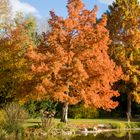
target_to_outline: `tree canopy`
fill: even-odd
[[[139,94],[140,90],[140,43],[140,5],[138,1],[139,0],[117,0],[109,7],[108,18],[108,28],[110,31],[110,37],[112,41],[112,43],[110,47],[110,53],[112,57],[117,63],[117,64],[121,65],[124,74],[123,79],[125,82],[124,90],[128,95],[129,107],[128,112],[131,112],[130,108],[131,104],[130,102],[132,99],[139,103],[140,103],[140,98]]]
[[[51,17],[49,20],[49,24],[51,29],[48,33],[43,35],[44,39],[44,43],[40,45],[36,48],[32,46],[28,51],[29,58],[33,61],[32,70],[35,74],[41,74],[41,81],[37,84],[36,88],[37,92],[33,95],[40,99],[49,96],[53,99],[63,103],[67,102],[69,104],[75,104],[82,101],[88,106],[94,106],[98,108],[102,108],[108,110],[115,108],[119,104],[111,99],[113,96],[119,96],[119,93],[111,88],[112,84],[116,81],[120,79],[122,72],[120,67],[116,66],[114,62],[110,58],[107,53],[108,47],[109,42],[110,42],[108,30],[105,28],[107,19],[105,14],[103,15],[101,20],[98,24],[96,21],[96,15],[97,7],[91,10],[84,9],[84,3],[80,0],[69,0],[67,5],[68,13],[68,17],[65,19],[56,15],[54,11],[50,12]]]

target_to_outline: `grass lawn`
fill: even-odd
[[[124,126],[128,124],[126,119],[69,119],[68,122],[68,124],[72,125],[70,126],[75,125],[79,125],[79,126],[84,125],[88,125],[103,124],[109,124],[116,125],[116,127],[126,127]],[[39,119],[28,119],[23,125],[25,128],[30,126],[39,125],[37,124],[41,123],[41,119],[37,118]],[[140,127],[140,122],[139,122],[133,121],[135,122],[131,122],[130,125],[132,125],[134,127]],[[54,119],[54,120],[55,123],[59,123],[60,121],[60,119]]]

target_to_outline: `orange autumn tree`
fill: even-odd
[[[49,96],[53,100],[63,103],[63,106],[61,119],[62,123],[67,121],[68,109],[68,105],[76,104],[79,102],[83,102],[87,107],[92,106],[98,108],[102,108],[106,110],[114,109],[118,104],[118,102],[112,100],[112,97],[120,96],[118,92],[111,89],[113,83],[121,78],[122,71],[120,67],[116,66],[114,62],[110,59],[107,53],[108,47],[108,43],[110,42],[108,30],[105,28],[107,19],[105,14],[103,15],[101,20],[98,24],[96,21],[96,16],[97,6],[92,10],[88,10],[84,9],[84,5],[81,0],[68,0],[67,8],[68,10],[68,17],[65,19],[56,15],[52,10],[50,13],[51,17],[49,23],[51,30],[47,33],[43,35],[44,40],[42,40],[42,44],[36,48],[32,47],[28,50],[28,57],[33,61],[32,70],[35,75],[40,76],[39,82],[36,87],[37,92],[32,95],[38,99],[42,99]]]

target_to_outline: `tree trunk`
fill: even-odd
[[[63,103],[62,112],[61,120],[59,121],[66,123],[68,120],[68,103],[66,102],[67,103]]]
[[[132,118],[131,111],[132,97],[131,93],[130,92],[127,96],[127,116],[128,122],[130,122]]]

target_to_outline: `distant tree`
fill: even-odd
[[[43,35],[44,40],[42,44],[36,48],[31,47],[28,51],[29,58],[33,61],[32,70],[34,74],[41,77],[39,82],[36,87],[37,92],[32,95],[32,97],[38,99],[42,99],[49,96],[50,98],[59,102],[63,103],[63,106],[61,120],[63,122],[67,122],[68,109],[68,105],[76,104],[79,102],[83,102],[87,106],[99,108],[102,108],[106,110],[114,109],[118,104],[118,102],[113,101],[111,97],[115,97],[120,96],[118,92],[111,89],[111,87],[115,81],[120,80],[122,72],[120,67],[116,66],[114,62],[110,59],[107,53],[108,48],[107,46],[110,42],[108,30],[105,28],[107,19],[105,14],[103,15],[101,21],[98,23],[96,23],[96,16],[97,6],[92,10],[88,10],[84,9],[84,4],[79,0],[68,0],[68,6],[67,4],[68,13],[68,17],[65,19],[56,15],[53,11],[50,12],[51,18],[49,20],[49,24],[51,29],[48,33]]]
[[[140,103],[140,52],[140,3],[136,0],[116,0],[113,4],[109,6],[108,17],[108,22],[107,26],[110,31],[110,35],[112,42],[111,46],[110,47],[110,53],[112,57],[117,63],[117,64],[121,65],[124,74],[123,78],[124,82],[123,81],[124,85],[122,90],[127,94],[127,112],[128,118],[131,118],[131,101],[133,100],[139,103]]]
[[[9,0],[1,0],[0,3],[0,24],[2,22],[6,22],[10,17],[10,5]]]
[[[9,26],[5,26],[2,28],[6,31],[4,36],[0,38],[0,105],[2,106],[12,99],[17,95],[17,97],[21,96],[22,99],[22,95],[21,93],[26,91],[25,89],[29,89],[28,85],[27,84],[32,78],[29,67],[29,62],[26,58],[26,53],[27,49],[29,46],[34,44],[33,33],[34,28],[35,28],[33,23],[31,19],[30,21],[29,18],[25,19],[21,18],[16,18],[16,19],[13,25]],[[31,86],[30,89],[31,91]],[[25,87],[26,84],[26,88]]]

